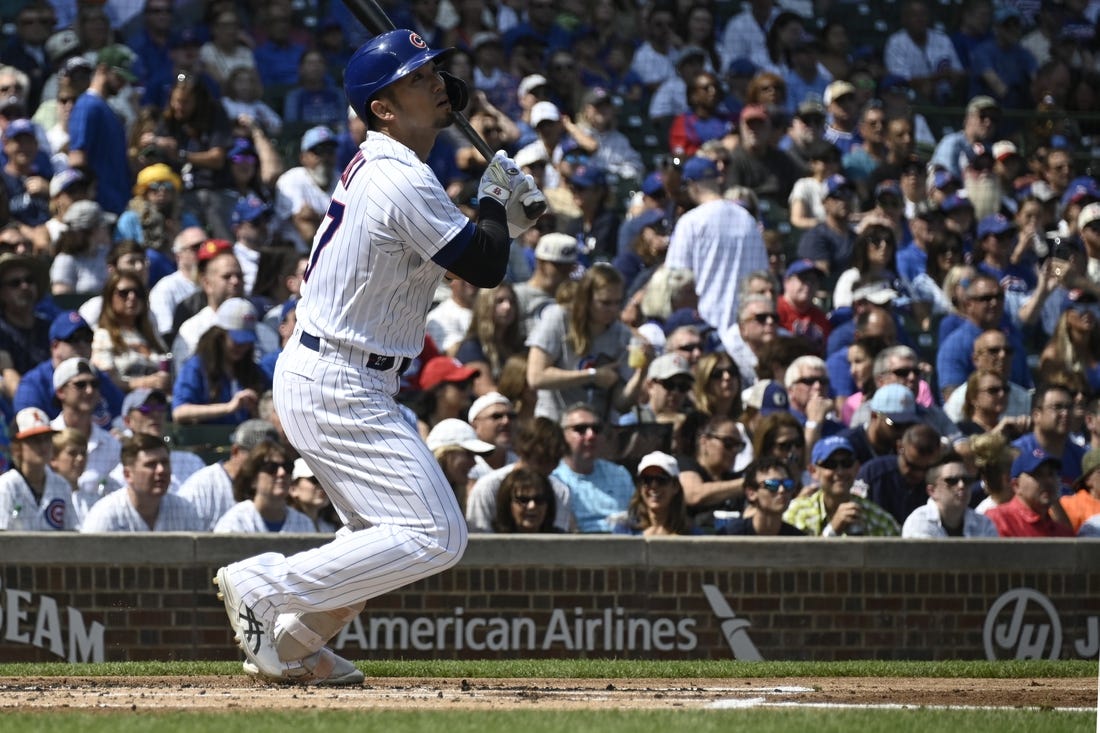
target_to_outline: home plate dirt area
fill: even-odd
[[[363,708],[396,709],[589,709],[624,708],[651,709],[748,707],[761,704],[854,705],[889,705],[1036,708],[1096,708],[1097,680],[1088,678],[961,679],[953,678],[845,678],[838,677],[723,679],[491,679],[369,678],[359,687],[336,688],[293,686],[264,683],[242,676],[104,677],[0,677],[0,710],[70,709],[223,710],[258,708],[287,710]]]

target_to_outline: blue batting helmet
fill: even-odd
[[[367,103],[382,89],[436,58],[454,49],[431,50],[417,32],[406,29],[397,29],[376,36],[359,48],[349,60],[344,77],[345,92],[350,106],[365,119]]]

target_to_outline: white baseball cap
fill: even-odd
[[[648,374],[649,378],[656,380],[662,380],[681,375],[692,376],[691,368],[686,358],[677,353],[665,353],[653,360],[649,367]]]
[[[523,78],[520,82],[517,89],[517,95],[520,100],[527,94],[533,90],[541,86],[545,86],[548,82],[547,78],[540,74],[531,74]]]
[[[60,363],[54,371],[52,381],[55,392],[63,387],[71,380],[81,374],[95,375],[96,373],[88,360],[81,357],[72,357]]]
[[[25,407],[17,413],[15,419],[15,431],[11,438],[21,440],[37,435],[56,432],[51,426],[49,418],[44,411],[36,407]]]
[[[530,117],[530,123],[532,128],[536,128],[540,123],[548,121],[559,121],[561,118],[560,112],[557,106],[551,102],[545,101],[541,101],[532,106]]]
[[[217,311],[213,325],[225,329],[229,334],[231,339],[237,344],[256,343],[256,314],[255,309],[249,301],[243,298],[230,298],[221,304]]]
[[[562,233],[553,232],[541,236],[536,246],[535,253],[535,259],[562,264],[576,264],[578,257],[578,246],[576,237]]]
[[[427,446],[432,450],[450,446],[457,446],[477,454],[485,454],[493,452],[497,447],[477,438],[474,428],[468,423],[456,418],[450,418],[441,421],[430,431],[426,439]]]
[[[297,480],[301,478],[314,478],[314,474],[312,470],[301,457],[294,460],[291,478],[293,480]]]
[[[676,459],[672,456],[663,452],[657,451],[648,454],[641,459],[638,466],[637,475],[641,476],[646,469],[653,467],[659,468],[671,477],[676,478],[681,474]]]
[[[1092,202],[1084,207],[1081,211],[1078,217],[1078,229],[1082,230],[1088,225],[1100,220],[1100,202]]]
[[[538,162],[548,162],[549,159],[544,146],[540,143],[534,143],[524,147],[518,151],[514,159],[515,163],[521,167],[528,166]]]
[[[493,391],[481,396],[474,401],[468,412],[468,420],[471,424],[475,418],[479,416],[482,411],[494,405],[504,405],[511,407],[511,401],[499,392]]]

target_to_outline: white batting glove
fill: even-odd
[[[546,199],[544,195],[537,187],[532,176],[528,174],[524,176],[522,182],[513,192],[506,205],[506,215],[510,237],[515,239],[531,228],[537,221],[537,217],[529,218],[526,212],[531,211],[545,212],[546,208]]]
[[[513,191],[523,183],[523,176],[518,167],[503,151],[497,151],[490,162],[481,179],[478,194],[479,198],[486,197],[492,198],[506,207]]]

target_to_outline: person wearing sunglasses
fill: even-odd
[[[790,413],[804,426],[806,444],[812,444],[819,436],[839,433],[845,426],[836,420],[835,406],[826,364],[818,355],[804,355],[796,358],[786,370],[784,377],[784,385],[788,393]]]
[[[76,428],[88,437],[89,446],[86,469],[78,480],[80,492],[87,495],[92,503],[118,487],[109,480],[109,475],[119,462],[120,441],[94,419],[103,399],[100,390],[100,375],[86,358],[74,356],[57,365],[53,372],[52,380],[53,394],[61,409],[58,415],[50,423],[55,429]]]
[[[529,467],[519,467],[509,473],[501,482],[496,495],[496,517],[493,523],[493,532],[500,534],[554,533],[562,531],[555,526],[556,502],[554,491],[547,476]]]
[[[925,503],[927,499],[927,471],[938,463],[944,451],[944,443],[936,430],[925,423],[917,423],[907,428],[898,442],[896,455],[886,455],[875,458],[862,465],[853,485],[853,492],[866,496],[888,512],[900,526],[913,510]],[[969,448],[964,438],[963,443]]]
[[[312,533],[317,531],[313,522],[309,517],[289,505],[291,482],[294,464],[287,455],[284,448],[274,443],[264,442],[253,448],[233,481],[233,493],[237,503],[220,518],[214,528],[214,533]]]
[[[807,533],[782,519],[797,489],[797,482],[790,476],[789,467],[785,461],[779,458],[766,456],[752,462],[745,470],[744,487],[746,503],[753,510],[749,516],[716,519],[714,532],[721,535],[800,536]]]
[[[621,465],[598,457],[603,446],[602,434],[605,425],[593,406],[583,403],[576,403],[566,408],[560,421],[568,450],[551,475],[568,487],[576,521],[577,531],[584,533],[606,533],[612,530],[610,518],[626,510],[634,493],[634,486],[630,473]]]
[[[95,503],[88,512],[79,530],[84,533],[125,532],[197,532],[205,529],[190,501],[168,491],[171,471],[169,450],[162,439],[150,435],[138,434],[125,439],[120,455],[126,483],[125,487],[113,492]]]
[[[694,534],[686,509],[683,486],[679,483],[680,470],[675,458],[664,452],[656,451],[646,455],[640,460],[636,474],[635,491],[625,512],[612,518],[612,533],[650,536]]]
[[[943,457],[939,464],[930,468],[927,474],[927,503],[913,511],[906,519],[902,527],[902,538],[997,537],[998,533],[992,521],[985,516],[977,513],[968,506],[972,492],[971,487],[978,479],[969,463],[956,453],[952,452]]]
[[[782,518],[810,535],[827,537],[842,536],[897,536],[900,532],[900,526],[889,513],[869,499],[852,491],[855,478],[860,467],[852,445],[845,437],[829,436],[817,442],[812,452],[809,473],[818,486],[812,493],[794,498]]]
[[[618,425],[632,425],[655,422],[674,425],[674,429],[681,424],[685,416],[685,408],[689,406],[688,395],[692,392],[695,380],[690,366],[685,357],[677,353],[665,353],[653,360],[649,367],[642,391],[634,408],[620,417]]]

